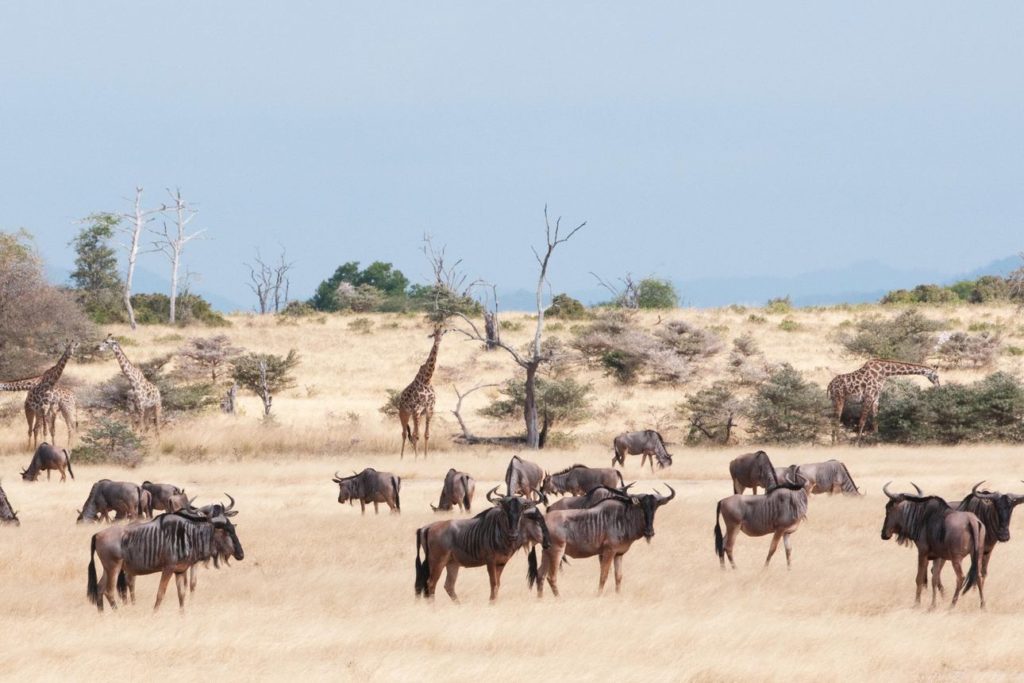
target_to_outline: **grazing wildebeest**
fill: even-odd
[[[612,467],[617,463],[624,466],[626,454],[634,455],[641,454],[641,468],[645,460],[650,459],[650,465],[653,473],[655,458],[658,462],[659,470],[672,465],[672,456],[667,451],[662,436],[656,430],[644,430],[619,434],[613,441],[614,455],[612,461]]]
[[[7,525],[20,526],[20,521],[17,516],[17,512],[13,510],[9,501],[1,485],[0,487],[0,525]]]
[[[88,497],[77,519],[78,523],[98,521],[101,516],[104,521],[109,522],[109,512],[114,511],[116,519],[132,519],[143,516],[145,512],[143,505],[144,496],[141,487],[131,482],[116,482],[105,478],[96,482],[91,489]]]
[[[729,463],[729,471],[733,481],[734,494],[742,494],[746,488],[750,487],[756,496],[758,485],[766,489],[779,485],[779,481],[776,475],[776,470],[767,454],[760,450],[755,452],[738,456]]]
[[[987,578],[990,558],[997,542],[1008,542],[1010,538],[1010,525],[1013,509],[1024,501],[1024,496],[1015,494],[1003,494],[998,492],[978,491],[978,487],[984,482],[979,482],[972,489],[971,493],[958,504],[954,504],[957,510],[974,513],[985,527],[985,540],[980,572],[982,576]],[[962,592],[966,593],[975,583],[975,575],[969,571]],[[938,589],[942,591],[941,581]]]
[[[796,482],[784,482],[768,489],[764,495],[749,495],[735,494],[719,501],[716,510],[716,523],[714,531],[715,550],[724,569],[727,554],[731,567],[735,569],[732,551],[737,536],[740,531],[749,536],[756,537],[774,534],[765,563],[766,568],[778,546],[780,537],[784,543],[788,569],[791,565],[791,549],[789,536],[796,531],[807,514],[808,495],[803,481],[799,476]],[[726,531],[724,538],[720,526],[719,517],[725,521]]]
[[[208,567],[211,558],[215,568],[219,568],[220,563],[230,566],[229,558],[233,556],[236,549],[230,535],[223,529],[215,528],[212,541],[213,547],[210,557],[201,561],[204,567]],[[235,504],[233,497],[225,493],[229,501],[228,505],[219,504],[225,517],[235,517],[239,511],[234,510]],[[194,593],[197,583],[197,574],[198,562],[190,567],[189,578],[189,591]],[[211,504],[198,508],[200,512],[208,516],[214,514],[216,508]],[[191,508],[191,502],[184,507]],[[177,512],[177,509],[170,512]]]
[[[42,442],[35,452],[28,468],[21,471],[21,475],[24,481],[36,481],[41,471],[46,469],[48,481],[52,470],[58,470],[61,476],[60,481],[65,483],[66,479],[65,468],[74,480],[68,449],[58,449],[46,442]]]
[[[148,508],[149,515],[152,516],[152,510],[161,510],[167,512],[174,512],[189,506],[189,500],[184,490],[174,485],[168,484],[154,483],[147,480],[140,485],[144,492],[148,492],[150,497]]]
[[[548,512],[560,510],[579,509],[589,508],[606,499],[617,496],[628,496],[628,490],[634,482],[619,488],[615,488],[604,486],[595,487],[586,494],[581,496],[570,496],[562,498],[546,508]]]
[[[519,455],[514,455],[510,460],[505,477],[506,489],[509,496],[520,495],[529,498],[537,497],[546,503],[546,497],[541,490],[542,483],[545,475],[543,468],[535,463],[524,460]]]
[[[810,493],[815,494],[826,493],[830,495],[840,493],[847,495],[861,495],[858,488],[844,463],[834,459],[823,462],[798,465],[797,470],[807,481],[807,485]]]
[[[112,608],[116,609],[114,594],[115,577],[122,602],[126,601],[128,591],[134,603],[134,581],[136,576],[160,572],[161,576],[154,609],[159,608],[171,576],[175,576],[180,608],[184,607],[186,572],[194,564],[212,557],[214,550],[213,540],[216,529],[224,530],[233,542],[235,559],[242,560],[244,553],[231,522],[223,513],[223,509],[218,504],[209,516],[193,508],[164,514],[151,521],[109,528],[94,534],[91,541],[87,589],[89,600],[102,612],[104,595]],[[98,555],[103,568],[102,591],[96,577],[94,555]]]
[[[475,480],[467,473],[458,471],[451,467],[447,473],[444,480],[438,506],[430,506],[435,511],[451,511],[455,505],[468,512],[471,508],[472,499],[475,493]]]
[[[569,493],[575,496],[581,496],[599,486],[605,486],[612,488],[625,485],[620,471],[612,468],[593,468],[580,464],[575,464],[570,467],[553,474],[546,474],[542,481],[541,490],[546,494],[562,494]]]
[[[540,543],[545,550],[549,545],[549,537],[543,515],[536,507],[536,503],[519,496],[509,495],[494,497],[497,486],[487,493],[487,499],[494,506],[471,518],[440,521],[422,527],[416,531],[415,589],[416,595],[432,598],[442,570],[447,570],[444,588],[453,601],[459,601],[454,589],[460,567],[487,566],[490,583],[490,601],[496,601],[502,572],[509,559],[524,545]],[[536,576],[537,566],[535,547],[531,547],[528,557],[528,576]],[[419,559],[421,546],[423,550],[423,560]]]
[[[365,514],[366,504],[373,502],[375,514],[379,513],[379,503],[386,503],[392,513],[400,513],[400,491],[401,479],[395,475],[387,472],[380,472],[368,467],[359,473],[344,477],[340,477],[337,472],[332,480],[339,485],[339,493],[338,502],[342,503],[352,500],[358,500],[361,505],[361,512]]]
[[[550,547],[545,550],[536,580],[538,596],[542,596],[545,577],[553,594],[558,597],[557,574],[563,557],[582,558],[599,556],[600,563],[599,594],[603,591],[611,567],[614,562],[616,593],[620,590],[622,579],[622,557],[637,539],[644,537],[649,543],[654,534],[654,519],[657,508],[675,498],[675,491],[669,486],[671,494],[666,497],[659,494],[623,495],[616,492],[609,498],[589,508],[549,511],[545,518],[551,540]]]
[[[956,586],[951,605],[956,605],[965,580],[961,564],[964,556],[971,555],[970,574],[978,587],[981,604],[984,608],[983,586],[985,577],[981,571],[980,564],[986,540],[985,527],[974,513],[952,509],[941,497],[904,494],[893,494],[888,490],[889,482],[882,488],[888,499],[880,538],[887,540],[896,534],[899,545],[916,544],[918,552],[918,564],[915,604],[920,604],[921,594],[927,586],[927,565],[929,560],[950,560],[956,575]],[[942,562],[935,561],[933,565],[932,608],[936,605]]]

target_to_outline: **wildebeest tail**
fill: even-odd
[[[536,554],[536,546],[534,545],[528,554],[528,564],[527,579],[529,588],[532,588],[538,580],[538,566]]]
[[[96,535],[94,534],[91,541],[90,552],[90,561],[88,565],[87,576],[87,598],[102,611],[102,598],[99,593],[98,584],[95,566],[95,557]]]
[[[127,601],[128,588],[126,575],[123,568],[119,572],[117,579],[117,591],[123,603]]]
[[[65,458],[69,474],[74,481],[74,476],[71,464],[70,454],[67,449],[64,449]]]
[[[971,565],[968,572],[961,593],[965,593],[977,583],[978,577],[980,555],[979,554],[979,547],[983,545],[978,539],[978,535],[975,530],[975,524],[968,524],[968,529],[971,539]]]
[[[415,592],[417,596],[426,594],[427,583],[429,576],[429,552],[427,542],[427,534],[425,529],[421,528],[416,530],[416,549],[415,572]],[[420,548],[422,544],[423,550],[423,561],[420,560]]]
[[[468,475],[463,474],[461,478],[463,489],[464,496],[463,497],[463,505],[466,511],[469,511],[471,507],[471,500],[469,494],[469,479]]]
[[[396,508],[400,513],[400,480],[398,477],[392,476],[391,481],[394,489],[395,495],[395,504]]]
[[[721,502],[720,500],[716,507],[716,522],[714,531],[715,547],[715,551],[720,559],[724,559],[724,540],[720,525],[720,512]]]

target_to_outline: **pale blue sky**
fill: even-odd
[[[468,271],[511,288],[528,285],[536,268],[527,244],[540,242],[543,204],[572,223],[586,219],[590,225],[559,253],[552,272],[555,290],[593,288],[592,269],[606,276],[655,273],[678,280],[714,276],[798,273],[875,258],[886,264],[957,273],[1020,250],[1024,191],[1024,4],[1007,2],[975,3],[385,2],[52,2],[4,3],[0,11],[0,228],[33,230],[52,266],[67,267],[75,219],[93,211],[126,209],[131,190],[141,183],[155,202],[175,184],[202,209],[195,226],[208,228],[210,240],[190,246],[186,262],[204,277],[199,288],[250,305],[241,264],[258,244],[266,253],[282,242],[298,264],[292,292],[304,297],[342,261],[390,260],[416,280],[429,272],[418,248],[424,231],[464,259]],[[153,272],[166,268],[155,254],[140,264]]]

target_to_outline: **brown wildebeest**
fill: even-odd
[[[215,568],[219,568],[221,562],[230,567],[229,559],[234,556],[236,549],[231,537],[225,529],[215,527],[212,542],[212,549],[210,557],[201,561],[204,567],[208,567],[211,558]],[[223,515],[228,518],[236,516],[238,511],[234,510],[235,504],[233,497],[225,493],[229,501],[229,505],[215,504],[203,506],[197,509],[208,517],[216,513],[215,505],[220,505]],[[198,562],[189,569],[189,593],[194,592],[197,584],[197,574]],[[191,500],[185,508],[192,508]]]
[[[780,537],[784,543],[788,569],[791,565],[791,550],[789,536],[797,530],[807,514],[807,492],[801,479],[794,483],[784,482],[770,489],[762,496],[735,494],[719,501],[716,510],[716,523],[714,531],[716,553],[723,569],[727,554],[731,567],[735,569],[732,551],[737,536],[740,531],[749,536],[756,537],[774,534],[765,563],[766,568],[778,546]],[[720,527],[719,516],[726,522],[726,532],[724,538]]]
[[[655,429],[622,433],[615,437],[613,444],[614,455],[612,461],[613,466],[617,463],[624,466],[626,454],[634,455],[641,454],[641,468],[645,460],[649,459],[652,473],[656,458],[660,470],[672,466],[672,455],[668,453],[662,436]]]
[[[976,515],[985,527],[985,541],[980,574],[987,578],[990,558],[997,542],[1008,542],[1010,538],[1010,522],[1014,508],[1024,501],[1024,496],[1020,495],[976,490],[983,482],[978,482],[969,495],[957,504],[953,503],[957,510],[970,512]],[[962,592],[966,593],[974,584],[974,576],[969,573]],[[942,591],[941,582],[938,589]]]
[[[530,498],[534,497],[534,491],[539,499],[546,503],[546,497],[541,490],[545,473],[542,467],[532,462],[525,460],[515,454],[510,460],[505,477],[506,488],[509,495],[520,495]]]
[[[219,506],[215,506],[214,514],[210,516],[193,509],[164,514],[151,521],[107,528],[92,536],[88,569],[87,596],[99,611],[103,611],[103,597],[115,609],[114,589],[115,577],[122,602],[126,602],[129,590],[134,603],[134,581],[136,576],[160,572],[161,576],[154,609],[159,608],[171,576],[175,576],[180,608],[184,607],[186,572],[194,564],[212,556],[214,531],[221,528],[231,537],[235,551],[235,559],[242,560],[244,553],[233,526]],[[104,570],[101,583],[96,580],[95,555],[98,555]]]
[[[109,512],[115,512],[115,519],[132,519],[144,516],[145,511],[143,507],[144,497],[141,487],[131,482],[115,482],[108,479],[103,479],[96,482],[92,487],[89,495],[77,519],[78,523],[99,521],[101,517],[105,521],[109,522]]]
[[[58,470],[61,476],[60,481],[65,483],[66,479],[65,468],[74,480],[74,475],[71,465],[69,452],[66,448],[58,449],[46,442],[42,442],[35,452],[28,468],[21,471],[21,475],[24,481],[36,481],[41,471],[45,469],[49,482],[52,470]]]
[[[17,516],[17,512],[14,511],[1,485],[0,488],[0,525],[5,525],[20,526],[20,521]]]
[[[970,512],[953,510],[941,497],[904,494],[893,494],[888,490],[889,482],[882,488],[888,499],[881,534],[882,540],[888,540],[895,534],[900,545],[916,544],[918,552],[915,604],[920,604],[921,594],[927,586],[927,563],[933,559],[932,609],[936,605],[942,561],[950,560],[956,575],[956,583],[951,606],[956,604],[965,581],[961,563],[964,556],[971,555],[969,575],[978,588],[981,607],[985,604],[983,592],[984,576],[979,569],[985,543],[985,529],[977,516]]]
[[[525,545],[540,543],[545,550],[549,545],[549,537],[543,516],[536,507],[536,503],[519,496],[509,495],[494,498],[496,487],[487,493],[487,499],[493,506],[472,518],[439,521],[420,528],[416,531],[415,589],[416,595],[432,598],[442,570],[448,570],[444,587],[452,601],[459,602],[454,589],[460,567],[486,566],[490,582],[490,601],[496,600],[504,567],[514,554]],[[536,577],[537,565],[535,548],[531,548],[528,557],[528,576]],[[423,550],[423,560],[419,559],[421,546]]]
[[[600,486],[594,488],[584,495],[580,496],[570,496],[564,497],[552,504],[546,508],[547,512],[560,510],[579,509],[589,508],[606,499],[618,496],[629,496],[628,489],[636,482],[632,482],[620,488]]]
[[[475,480],[467,473],[458,471],[451,467],[447,473],[444,480],[438,506],[430,506],[435,511],[450,511],[456,506],[468,512],[471,508],[472,499],[475,493]]]
[[[760,450],[755,452],[738,456],[729,463],[729,471],[733,481],[734,494],[742,494],[746,488],[750,487],[756,496],[758,485],[766,489],[779,485],[779,481],[776,476],[776,470],[766,452]]]
[[[575,464],[570,467],[553,474],[546,474],[542,481],[541,490],[546,494],[562,494],[569,493],[575,496],[581,496],[599,486],[605,486],[612,488],[625,485],[620,471],[612,468],[593,468],[580,464]]]
[[[342,503],[352,500],[358,500],[361,505],[361,512],[365,515],[366,503],[373,503],[375,514],[379,514],[379,503],[386,503],[392,513],[400,513],[400,491],[401,479],[395,475],[387,472],[379,472],[372,468],[365,468],[362,472],[345,477],[340,477],[337,472],[332,480],[339,485],[339,493],[338,502]]]
[[[543,594],[543,583],[545,577],[554,595],[558,597],[557,574],[563,557],[582,558],[598,556],[600,561],[599,594],[603,591],[611,567],[614,562],[616,592],[620,591],[622,579],[622,557],[641,536],[649,542],[654,534],[654,519],[657,509],[675,497],[675,491],[669,486],[671,494],[666,497],[659,494],[623,495],[616,492],[609,498],[585,509],[549,511],[545,518],[551,540],[550,547],[545,549],[537,578],[538,597]]]
[[[174,512],[189,506],[189,500],[184,490],[177,486],[169,484],[154,483],[147,480],[141,484],[141,488],[150,494],[149,511],[151,517],[153,509],[169,512]]]

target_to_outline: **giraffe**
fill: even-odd
[[[832,440],[836,440],[844,406],[848,398],[860,398],[862,407],[859,420],[857,442],[860,443],[866,422],[870,414],[872,425],[872,433],[877,433],[878,427],[876,419],[880,394],[888,377],[908,375],[923,375],[935,386],[939,386],[939,378],[936,369],[926,365],[883,359],[871,359],[854,372],[838,375],[832,379],[827,389],[833,408],[836,424],[833,429]]]
[[[77,398],[72,390],[60,386],[54,387],[53,392],[57,400],[56,405],[51,405],[48,412],[50,436],[56,442],[54,426],[57,412],[60,412],[68,431],[68,445],[71,446],[73,431],[77,429]],[[0,391],[28,391],[38,383],[42,375],[4,382],[0,382]],[[31,410],[26,396],[25,412],[29,430],[39,429],[35,421],[35,412]],[[43,423],[43,438],[46,439],[46,423]]]
[[[445,332],[438,324],[431,335],[434,340],[431,350],[426,360],[421,366],[415,378],[401,393],[399,399],[399,415],[402,431],[402,448],[400,457],[404,458],[404,449],[407,438],[411,443],[416,458],[420,416],[424,417],[424,454],[426,458],[429,439],[429,429],[435,403],[435,393],[430,383],[435,367],[440,341]],[[411,431],[409,423],[410,417],[414,423]]]
[[[162,405],[160,392],[157,386],[147,380],[141,371],[131,363],[112,334],[108,334],[107,338],[99,345],[98,350],[102,351],[108,349],[112,350],[120,366],[123,373],[132,385],[128,395],[129,410],[133,424],[144,432],[146,428],[146,417],[148,412],[152,412],[157,437],[159,437]]]
[[[28,439],[34,449],[38,444],[38,436],[41,429],[45,440],[47,426],[48,414],[51,410],[55,410],[60,400],[54,389],[56,383],[60,378],[67,363],[79,344],[76,340],[69,340],[66,344],[64,352],[55,365],[41,375],[35,385],[29,389],[25,403],[25,411],[28,424]]]

